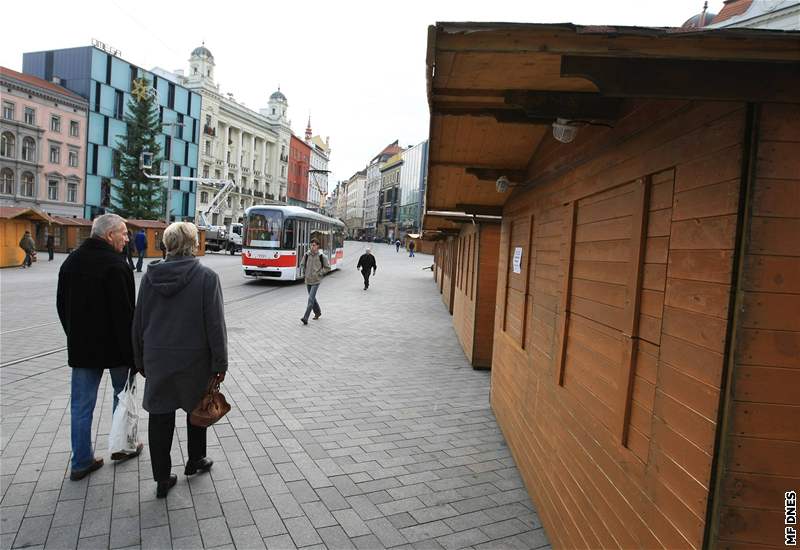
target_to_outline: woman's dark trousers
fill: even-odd
[[[154,481],[164,481],[168,479],[171,472],[171,459],[170,454],[175,428],[175,412],[161,414],[149,414],[148,435]],[[206,456],[206,436],[207,428],[194,426],[189,423],[189,418],[187,414],[188,446],[188,462],[195,462]]]

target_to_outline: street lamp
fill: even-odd
[[[171,140],[169,154],[167,159],[168,163],[167,185],[166,194],[165,217],[165,223],[170,224],[171,199],[172,181],[174,169],[174,165],[172,159],[172,142]],[[172,128],[185,126],[185,124],[181,122],[168,122],[162,123],[162,127],[168,127]],[[169,134],[170,139],[174,139],[174,129]]]

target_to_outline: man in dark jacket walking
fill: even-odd
[[[48,254],[48,261],[53,261],[54,257],[54,234],[48,234],[46,242],[46,246]]]
[[[365,253],[358,258],[357,269],[361,270],[364,281],[364,290],[369,289],[369,280],[371,273],[373,276],[377,268],[376,261],[369,247],[367,247]]]
[[[138,259],[136,266],[136,271],[141,272],[144,259],[148,245],[146,235],[144,229],[140,229],[136,234],[134,240],[137,251]]]
[[[312,309],[314,313],[314,320],[320,319],[321,314],[321,309],[316,299],[317,291],[323,276],[330,271],[330,265],[327,259],[319,249],[319,241],[313,238],[310,242],[310,250],[306,252],[303,259],[305,283],[307,287],[308,295],[307,307],[304,316],[300,319],[304,325],[308,325],[308,319]]]
[[[31,267],[34,254],[35,256],[35,244],[30,232],[31,231],[25,231],[25,232],[19,243],[20,248],[22,248],[25,253],[25,257],[23,261],[22,268]]]
[[[94,219],[90,237],[64,261],[60,269],[57,292],[57,308],[60,321],[67,337],[68,363],[72,368],[71,387],[71,428],[72,458],[70,479],[77,481],[101,467],[103,460],[94,456],[91,431],[93,412],[103,371],[109,369],[114,390],[114,409],[117,404],[117,395],[122,391],[129,376],[133,375],[133,355],[131,332],[135,301],[135,288],[133,276],[121,252],[128,239],[128,235],[123,218],[113,214],[106,214]],[[114,453],[111,460],[119,460],[138,455],[142,447],[139,443],[136,453]]]

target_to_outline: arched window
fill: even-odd
[[[36,162],[36,145],[34,140],[30,137],[24,137],[22,144],[22,159],[26,161],[32,162]]]
[[[9,168],[4,168],[0,176],[0,193],[9,195],[13,194],[14,190],[15,178],[13,170]]]
[[[208,192],[204,191],[201,192],[201,197],[200,202],[203,203],[207,203],[208,201]]]
[[[33,197],[34,193],[34,175],[30,172],[26,172],[22,174],[21,182],[20,195],[27,197]]]
[[[4,132],[0,138],[0,156],[11,158],[15,158],[15,138],[13,134],[9,132]]]

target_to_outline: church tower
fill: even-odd
[[[305,142],[310,145],[311,144],[312,136],[312,130],[311,125],[310,114],[309,116],[307,126],[305,132]]]
[[[286,97],[280,90],[280,85],[277,91],[272,94],[269,99],[265,115],[274,122],[282,122],[287,123],[288,101]]]
[[[190,82],[201,82],[214,86],[214,72],[215,64],[213,56],[209,50],[205,47],[204,42],[201,46],[194,49],[191,54],[190,59],[190,72],[186,79]]]

